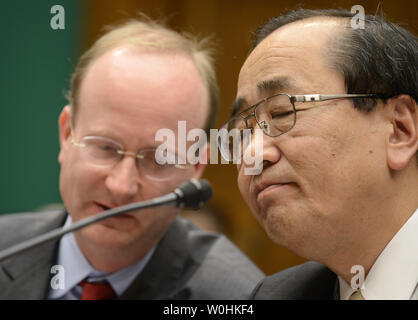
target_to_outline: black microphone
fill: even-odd
[[[177,206],[181,208],[189,208],[196,209],[200,208],[203,204],[211,198],[212,194],[212,189],[210,183],[206,180],[198,180],[192,179],[178,187],[173,191],[178,195],[177,202]]]
[[[207,201],[212,197],[212,189],[210,183],[205,180],[198,180],[192,179],[177,187],[173,192],[147,201],[138,202],[107,210],[102,213],[79,221],[72,224],[66,228],[58,228],[36,237],[28,240],[4,250],[0,251],[0,261],[29,249],[60,237],[70,232],[73,232],[96,222],[112,217],[118,216],[130,211],[139,210],[152,207],[164,205],[173,205],[180,208],[187,208],[198,209]]]

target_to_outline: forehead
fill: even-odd
[[[262,41],[251,53],[245,62],[240,72],[238,86],[237,102],[252,104],[265,97],[277,93],[301,94],[312,93],[344,93],[344,82],[342,76],[337,71],[332,69],[327,58],[327,51],[333,38],[343,29],[344,19],[322,19],[314,18],[292,23],[276,30]]]
[[[178,52],[164,52],[153,50],[140,51],[129,48],[119,48],[106,53],[95,61],[87,72],[82,82],[80,90],[79,106],[77,116],[77,125],[99,130],[116,132],[120,135],[146,135],[153,137],[159,128],[168,128],[174,130],[177,126],[178,120],[187,120],[187,126],[199,128],[204,125],[208,111],[208,94],[206,86],[192,60],[187,54]]]

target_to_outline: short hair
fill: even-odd
[[[211,127],[214,127],[216,119],[218,107],[218,88],[215,69],[214,67],[213,50],[210,46],[210,38],[205,38],[199,39],[189,34],[182,34],[166,27],[163,23],[152,20],[144,15],[142,18],[130,20],[120,25],[111,27],[107,27],[108,32],[101,36],[79,59],[71,78],[70,88],[67,97],[71,106],[73,115],[72,120],[73,127],[79,103],[79,93],[82,82],[88,70],[95,61],[104,54],[115,48],[127,45],[132,46],[139,49],[148,48],[166,51],[179,51],[185,53],[191,58],[204,82],[208,91],[209,99],[209,113],[204,128],[208,132]]]
[[[364,28],[355,29],[350,27],[350,21],[355,15],[349,11],[337,9],[315,10],[299,9],[271,19],[257,29],[253,34],[252,47],[251,51],[255,49],[259,43],[276,30],[290,23],[310,18],[319,17],[344,18],[347,20],[347,26],[331,40],[326,50],[326,61],[343,75],[347,93],[377,94],[385,102],[388,98],[397,96],[401,94],[407,94],[417,102],[418,98],[418,49],[417,38],[414,34],[395,24],[390,22],[382,16],[364,15]],[[354,99],[354,107],[365,112],[371,111],[376,105],[376,99]],[[418,166],[418,151],[415,158]]]

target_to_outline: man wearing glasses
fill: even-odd
[[[314,261],[284,271],[263,280],[254,291],[254,299],[418,299],[418,112],[417,108],[418,90],[418,60],[417,40],[414,35],[380,17],[366,16],[364,29],[350,28],[351,13],[339,10],[298,10],[270,20],[256,31],[252,50],[240,71],[237,96],[232,118],[224,127],[239,133],[244,129],[263,130],[262,157],[264,170],[258,175],[246,175],[244,171],[245,163],[238,164],[238,184],[241,192],[256,218],[272,240],[305,258]],[[252,141],[243,152],[253,152],[256,147]],[[238,149],[228,144],[223,147],[231,154]]]
[[[203,43],[187,38],[152,21],[130,21],[115,28],[100,38],[80,59],[71,81],[70,104],[63,109],[59,118],[59,138],[61,148],[58,159],[61,165],[60,189],[66,211],[24,214],[5,216],[0,219],[1,244],[4,248],[56,228],[99,214],[108,209],[164,195],[185,181],[202,175],[205,164],[157,164],[156,151],[160,142],[155,141],[156,132],[161,128],[170,129],[177,134],[178,120],[186,121],[188,129],[213,127],[217,106],[217,86],[211,58]],[[43,245],[3,261],[0,277],[0,299],[11,299],[246,299],[262,276],[261,271],[224,237],[202,231],[176,216],[180,210],[170,207],[158,207],[107,219],[65,236],[59,242]],[[167,152],[177,153],[175,147]]]

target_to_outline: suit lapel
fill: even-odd
[[[0,266],[0,299],[17,299],[21,300],[30,299],[44,299],[50,285],[51,267],[55,264],[59,240],[55,240],[41,245],[11,257],[2,262]],[[39,235],[62,225],[66,215],[64,211],[51,220],[48,224],[47,230],[40,230]]]
[[[325,266],[317,262],[310,261],[301,265],[295,266],[277,273],[264,279],[254,290],[251,298],[257,300],[273,299],[276,300],[331,300],[335,299],[340,295],[337,295],[339,289],[337,276]]]
[[[340,300],[340,287],[338,279],[338,276],[335,282],[334,292],[333,297],[334,300]]]
[[[186,299],[188,294],[186,290],[177,293],[181,281],[181,277],[188,257],[187,242],[187,231],[183,225],[176,219],[170,227],[163,238],[158,245],[151,259],[145,268],[122,295],[118,299]]]
[[[119,299],[188,299],[188,289],[180,290],[182,284],[187,278],[183,271],[187,267],[187,263],[190,262],[187,245],[187,229],[177,218],[167,231],[165,235],[158,245],[151,259],[145,268]],[[0,299],[44,299],[50,288],[51,268],[56,262],[59,239],[39,246],[12,257],[0,263]],[[42,234],[48,231],[62,226],[66,217],[66,212],[63,212],[47,223],[48,227],[41,230],[36,234]]]
[[[0,293],[0,299],[44,299],[48,288],[51,268],[55,260],[55,254],[57,247],[55,241],[54,243],[46,244],[33,249],[28,253],[18,255],[4,262],[2,268],[3,273],[0,277],[0,287],[3,288]]]

